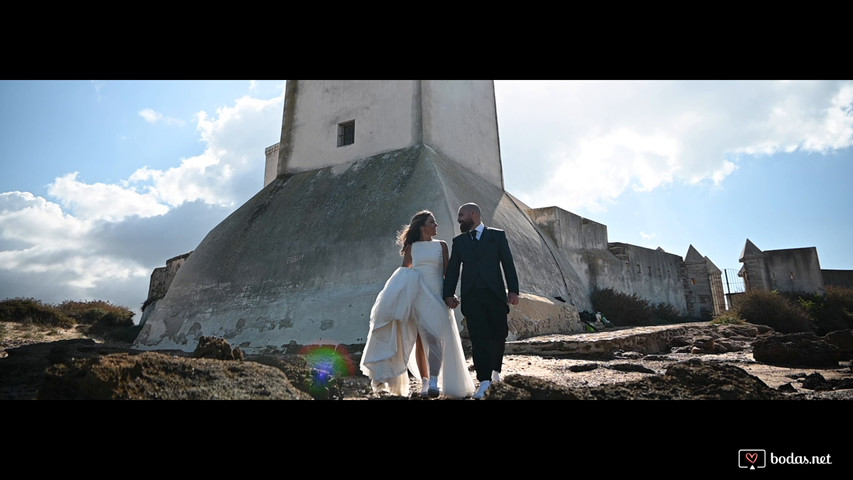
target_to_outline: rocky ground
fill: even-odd
[[[821,337],[784,336],[762,326],[722,326],[703,323],[605,330],[600,332],[570,335],[552,335],[508,342],[501,382],[490,390],[486,400],[525,400],[548,399],[581,400],[853,400],[853,373],[850,362],[849,331],[832,339],[838,346]],[[0,331],[0,399],[268,399],[405,400],[399,397],[373,394],[368,379],[358,372],[359,351],[340,350],[336,367],[333,360],[320,362],[305,355],[244,355],[222,339],[209,339],[194,352],[140,352],[125,343],[89,338],[81,329],[47,329],[5,322]],[[469,343],[463,338],[469,364],[473,376]],[[418,391],[418,380],[412,380],[412,391]],[[757,345],[763,362],[755,360]]]

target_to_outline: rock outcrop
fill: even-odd
[[[802,391],[827,392],[835,399],[851,399],[853,392],[853,371],[838,361],[840,348],[828,341],[849,337],[849,331],[824,337],[780,334],[764,326],[750,325],[719,326],[704,323],[651,327],[639,327],[592,334],[556,335],[507,343],[508,358],[515,362],[534,357],[544,364],[554,364],[562,358],[581,359],[573,367],[546,374],[521,374],[519,364],[488,392],[486,400],[745,400],[808,399]],[[368,379],[352,368],[356,359],[344,357],[329,349],[328,355],[294,354],[244,355],[222,338],[204,337],[193,352],[180,351],[150,352],[78,339],[23,345],[5,349],[6,357],[0,359],[0,399],[206,399],[332,400],[337,399],[398,400],[402,398],[372,394]],[[826,365],[822,371],[793,370],[773,387],[754,373],[762,364],[763,352],[753,359],[749,353],[755,344],[778,353],[771,361],[786,363],[794,351],[798,353],[797,365]],[[577,382],[577,377],[592,374],[597,382]],[[797,390],[790,380],[799,378],[802,388]],[[639,379],[625,382],[626,377]],[[834,363],[825,360],[829,354]],[[574,383],[563,382],[574,377]]]
[[[836,346],[822,338],[812,333],[799,332],[769,336],[758,340],[753,345],[753,355],[756,361],[773,365],[799,367],[832,368],[837,367],[840,359],[840,349]]]
[[[735,366],[720,364],[707,364],[698,360],[679,363],[669,367],[663,376],[653,376],[634,382],[590,388],[567,388],[533,377],[510,375],[487,392],[487,399],[492,400],[776,400],[787,398],[785,394],[768,386],[758,378]]]

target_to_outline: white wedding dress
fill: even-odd
[[[409,396],[409,370],[417,378],[422,378],[415,360],[414,349],[417,336],[420,328],[423,347],[427,350],[426,334],[431,334],[440,340],[442,364],[438,377],[438,384],[442,395],[463,399],[474,392],[473,380],[468,370],[455,317],[442,298],[443,274],[443,262],[441,242],[437,240],[416,242],[411,245],[412,268],[398,267],[386,282],[371,310],[370,327],[360,363],[360,370],[372,380],[374,390],[385,390],[394,395]]]

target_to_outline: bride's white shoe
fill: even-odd
[[[428,392],[429,397],[434,398],[438,397],[440,394],[440,390],[437,383],[437,376],[431,376],[429,381],[429,385]]]

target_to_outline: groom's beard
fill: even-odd
[[[473,222],[470,221],[466,222],[460,223],[460,229],[461,233],[466,233],[472,229],[474,227]]]

